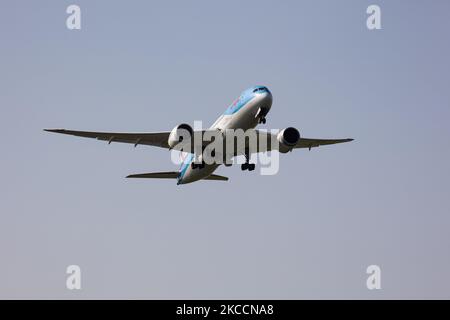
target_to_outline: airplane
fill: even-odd
[[[272,94],[266,86],[255,86],[243,91],[240,95],[213,124],[208,130],[201,130],[202,135],[209,131],[224,133],[231,129],[253,130],[258,139],[268,139],[265,149],[258,148],[251,150],[246,143],[239,151],[236,147],[224,157],[228,158],[235,156],[244,155],[246,160],[241,166],[242,170],[254,171],[256,164],[248,162],[252,153],[265,152],[276,150],[281,153],[286,153],[299,148],[312,148],[327,145],[353,141],[353,139],[314,139],[301,137],[299,131],[291,126],[282,130],[277,135],[260,130],[253,129],[260,123],[266,124],[266,117],[272,106]],[[181,132],[187,132],[192,136],[200,132],[193,130],[190,125],[183,123],[166,132],[134,133],[98,132],[78,131],[62,129],[43,129],[45,131],[95,139],[104,141],[126,143],[136,145],[146,145],[155,146],[171,150],[175,148],[182,140]],[[128,175],[127,178],[143,178],[176,179],[177,185],[186,184],[201,180],[228,181],[227,177],[213,174],[221,163],[206,164],[197,158],[193,147],[186,154],[179,171],[145,173]],[[225,166],[232,165],[226,159]],[[201,142],[205,145],[210,142]],[[278,143],[270,143],[274,140]]]

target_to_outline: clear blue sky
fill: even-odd
[[[0,298],[425,298],[450,298],[450,166],[450,89],[449,1],[438,1],[79,1],[1,1],[0,6],[0,138],[2,149],[0,160]],[[265,128],[297,127],[303,136],[322,138],[355,137],[352,143],[290,153],[282,156],[280,172],[275,177],[240,171],[239,167],[221,168],[216,172],[230,177],[229,183],[203,182],[177,187],[175,181],[127,180],[123,177],[130,173],[175,170],[167,150],[116,144],[44,133],[43,127],[101,131],[152,131],[169,130],[179,123],[201,120],[209,126],[243,89],[256,84],[268,85],[275,99]],[[65,268],[72,263],[82,268],[82,290],[74,292],[65,289]],[[65,25],[67,5],[77,3],[82,9],[82,30],[69,32]],[[382,9],[382,30],[370,31],[366,28],[366,7],[375,2]],[[382,290],[366,290],[366,268],[373,263],[382,268]]]

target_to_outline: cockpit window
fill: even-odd
[[[253,91],[253,93],[260,92],[265,92],[268,90],[264,87],[258,87],[260,88],[255,88]]]

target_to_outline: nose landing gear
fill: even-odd
[[[257,118],[259,119],[259,123],[265,124],[266,122],[266,116],[269,110],[269,108],[261,107],[263,108],[259,108],[255,116],[255,118]]]
[[[251,171],[255,170],[255,164],[253,163],[249,163],[249,155],[247,154],[245,154],[246,162],[243,164],[241,164],[241,170],[244,171],[246,170]]]

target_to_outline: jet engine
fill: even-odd
[[[193,130],[191,126],[187,124],[180,124],[172,129],[168,139],[168,144],[170,148],[174,148],[185,139],[193,139]]]
[[[284,129],[278,133],[277,139],[279,143],[279,152],[282,153],[286,153],[292,150],[300,139],[300,134],[299,132],[296,128],[290,127]]]

